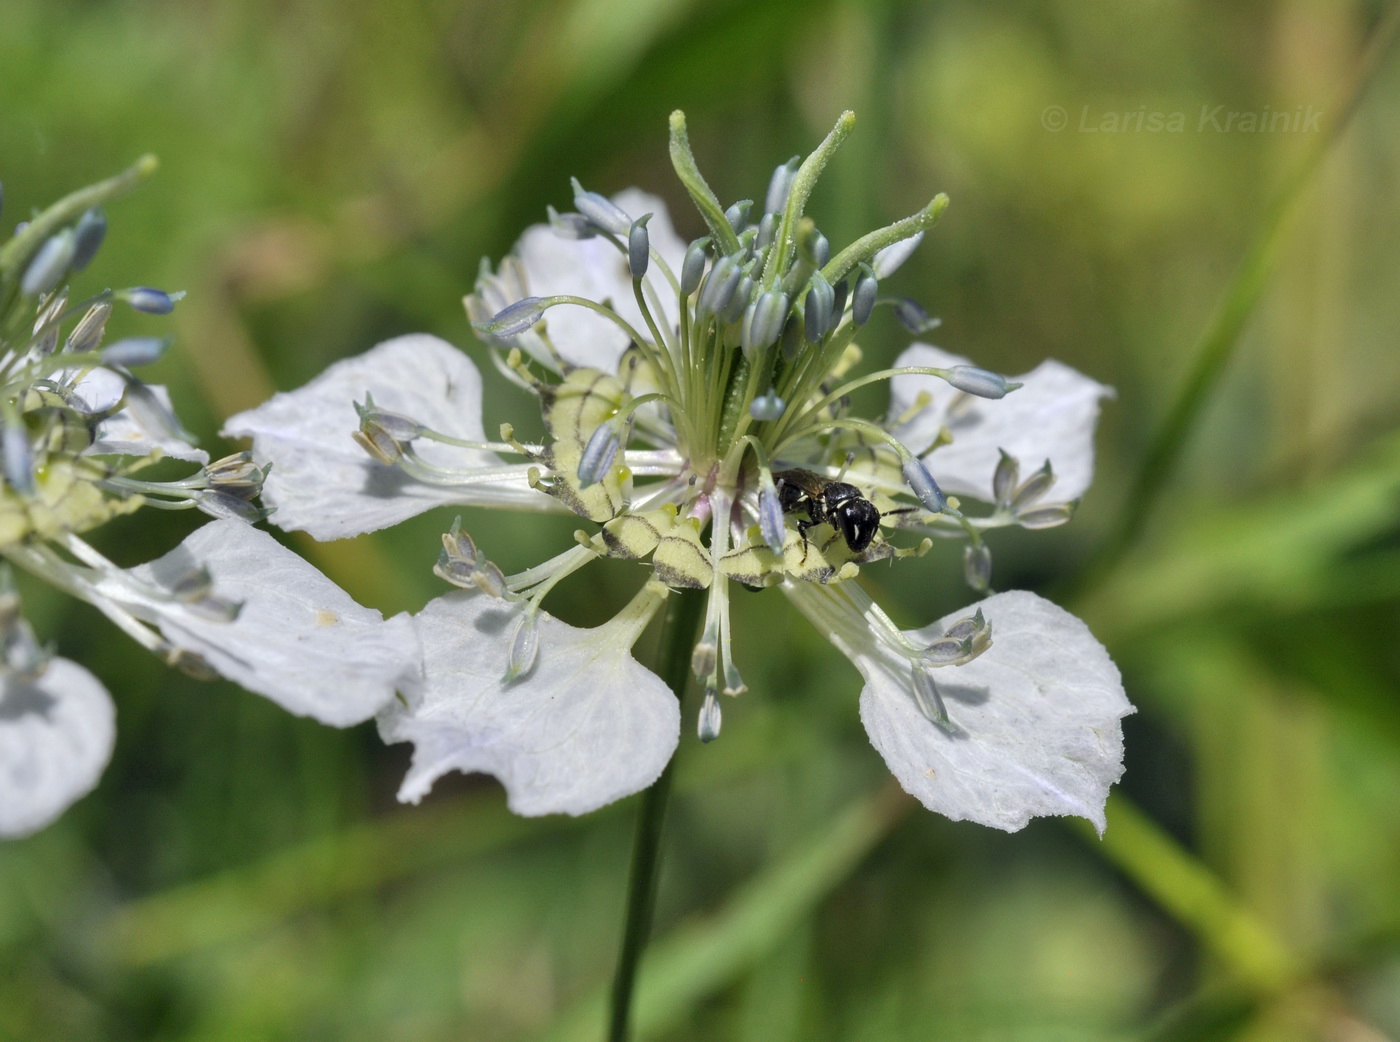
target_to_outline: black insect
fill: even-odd
[[[886,516],[853,485],[829,479],[805,469],[789,469],[773,475],[783,513],[806,510],[809,520],[797,520],[797,529],[803,539],[805,552],[808,529],[829,522],[853,553],[860,553],[870,545],[878,529],[881,517]],[[903,508],[889,513],[909,512],[913,508]]]

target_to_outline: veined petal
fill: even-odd
[[[0,837],[22,836],[47,826],[79,798],[94,788],[111,755],[115,738],[115,708],[104,686],[84,668],[66,659],[52,657],[41,676],[27,681],[11,675],[0,681]]]
[[[167,432],[158,424],[140,414],[140,409],[128,406],[103,421],[98,430],[96,439],[88,451],[97,454],[144,456],[158,450],[166,456],[191,462],[206,463],[209,459],[208,453]],[[75,387],[75,392],[91,409],[100,410],[114,404],[121,399],[125,386],[118,376],[106,369],[98,368],[88,373]],[[170,395],[164,386],[147,385],[159,404],[173,413]]]
[[[463,352],[434,336],[418,334],[393,338],[359,356],[338,362],[300,389],[278,394],[258,408],[231,417],[222,432],[229,437],[252,437],[257,460],[274,464],[263,489],[263,501],[277,509],[271,520],[285,530],[306,531],[319,540],[338,539],[388,527],[440,504],[507,505],[523,509],[555,510],[552,499],[529,488],[523,475],[475,484],[440,486],[413,481],[396,468],[376,462],[350,437],[360,424],[353,404],[371,394],[376,407],[411,418],[442,433],[464,440],[483,441],[480,373]],[[426,463],[459,470],[504,466],[494,453],[454,447],[420,438],[414,446]]]
[[[450,770],[491,773],[504,783],[511,810],[527,817],[553,813],[584,814],[644,788],[657,779],[679,743],[679,703],[661,679],[631,658],[630,646],[635,634],[610,623],[596,629],[579,629],[541,613],[538,619],[538,650],[535,665],[518,680],[505,682],[513,623],[525,606],[463,591],[437,598],[414,618],[424,647],[425,681],[422,694],[406,707],[392,703],[380,717],[380,732],[386,742],[412,741],[415,748],[411,767],[398,794],[404,802],[419,802],[437,779]]]
[[[211,574],[213,595],[242,606],[235,621],[221,621],[177,600],[140,595],[118,576],[101,580],[99,589],[157,627],[169,642],[198,655],[221,675],[295,713],[335,726],[348,726],[370,718],[392,700],[397,689],[416,690],[421,662],[417,637],[407,615],[384,620],[379,612],[361,606],[312,566],[276,542],[270,535],[233,518],[206,523],[165,556],[127,572],[132,579],[162,589],[173,589],[182,578],[202,567]]]
[[[939,377],[905,374],[891,379],[891,416],[901,416],[924,391],[931,403],[898,432],[901,439],[917,449],[931,442],[946,423],[954,440],[925,457],[927,463],[945,491],[993,501],[992,478],[1002,449],[1020,460],[1027,474],[1049,459],[1057,477],[1052,497],[1059,502],[1080,498],[1092,482],[1094,457],[1093,438],[1101,400],[1113,396],[1113,390],[1054,360],[1047,360],[1028,374],[1012,378],[1024,385],[1000,400],[986,400],[963,395]],[[925,344],[914,344],[899,356],[896,366],[948,367],[971,363],[966,359]],[[948,411],[956,399],[962,399],[951,418]]]
[[[980,609],[992,628],[992,645],[980,657],[962,666],[938,669],[933,675],[952,721],[946,729],[935,724],[914,702],[912,661],[872,634],[857,642],[858,627],[838,625],[813,597],[835,597],[832,591],[806,584],[789,584],[793,602],[819,626],[832,626],[833,638],[867,680],[860,699],[860,715],[872,742],[903,787],[930,809],[956,820],[969,820],[1015,832],[1036,815],[1077,815],[1089,819],[1102,834],[1107,790],[1121,777],[1123,750],[1121,718],[1132,712],[1119,673],[1106,652],[1081,621],[1050,602],[1023,590],[997,594],[905,637],[923,647],[940,638],[951,623]]]
[[[607,303],[643,336],[651,335],[636,304],[627,254],[602,237],[576,240],[562,238],[546,224],[529,227],[514,248],[524,268],[530,294],[542,297],[569,294]],[[562,305],[550,309],[545,318],[550,340],[562,358],[573,366],[595,368],[612,374],[630,341],[617,325],[597,314],[578,306]],[[651,212],[654,216],[647,226],[651,249],[660,255],[676,276],[680,275],[686,247],[673,229],[663,200],[634,188],[619,192],[612,200],[634,219]],[[653,265],[645,279],[655,288],[668,328],[678,321],[677,297],[663,275]]]

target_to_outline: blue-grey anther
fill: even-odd
[[[697,723],[697,733],[699,740],[703,743],[708,743],[719,737],[722,721],[722,714],[716,692],[712,689],[708,689],[705,694]]]
[[[946,707],[933,679],[926,668],[921,668],[916,662],[912,671],[912,695],[916,705],[924,716],[932,722],[941,726],[949,724],[949,719]]]
[[[930,317],[927,311],[914,300],[907,298],[900,298],[894,301],[894,309],[897,320],[912,334],[919,335],[930,331],[941,325],[941,320]]]
[[[1014,489],[1019,479],[1019,464],[1016,458],[999,448],[1000,458],[994,470],[992,486],[995,502],[999,505],[1008,505]]]
[[[1036,502],[1048,491],[1055,481],[1055,476],[1048,458],[1039,470],[1018,487],[1012,494],[1009,505],[1013,512],[1020,513]]]
[[[107,228],[107,222],[104,212],[99,208],[93,208],[85,212],[76,224],[74,231],[75,243],[71,267],[73,271],[83,271],[95,256],[104,240]]]
[[[852,300],[852,320],[858,326],[863,325],[869,320],[876,302],[878,287],[877,280],[868,266],[862,265],[860,273],[856,280]]]
[[[653,214],[647,213],[632,223],[628,235],[628,260],[631,277],[636,281],[644,278],[649,267],[650,255],[649,235],[646,226]]]
[[[902,471],[905,481],[924,507],[932,513],[946,513],[953,516],[961,516],[958,512],[950,508],[946,498],[925,465],[918,458],[910,456],[902,465]]]
[[[708,249],[711,239],[707,236],[691,242],[687,249],[682,264],[680,280],[680,292],[686,296],[693,294],[700,286],[708,256]]]
[[[754,285],[753,279],[747,274],[741,272],[732,295],[720,313],[720,320],[727,325],[739,321],[750,301]]]
[[[761,294],[745,313],[740,345],[745,352],[751,354],[766,348],[777,341],[788,312],[789,303],[785,294],[778,290],[771,290]]]
[[[750,404],[750,414],[753,419],[762,422],[775,421],[781,418],[786,409],[786,403],[771,387],[767,392],[755,398]]]
[[[1008,392],[1020,388],[1021,384],[1009,382],[1004,376],[979,367],[964,365],[958,365],[950,368],[944,378],[952,386],[964,392],[988,399],[999,399],[1004,397]]]
[[[829,282],[821,272],[817,271],[812,275],[804,307],[804,330],[806,340],[813,343],[821,341],[831,329],[833,321],[833,308],[835,301],[835,292]]]
[[[969,587],[978,592],[985,593],[989,588],[992,566],[992,556],[989,548],[984,542],[970,543],[964,547],[964,577]]]
[[[164,355],[172,343],[169,338],[147,337],[134,337],[120,340],[101,350],[101,360],[104,365],[131,368],[147,365],[156,361]]]
[[[724,215],[733,230],[737,233],[744,229],[748,226],[748,218],[753,206],[753,200],[741,200],[728,208]]]
[[[725,311],[733,299],[743,275],[742,269],[736,259],[725,255],[712,267],[701,291],[698,303],[698,310],[702,313],[718,315]]]
[[[758,508],[760,532],[765,543],[774,554],[781,558],[786,540],[786,528],[780,498],[775,488],[768,482],[760,491],[758,499]]]
[[[616,421],[611,420],[602,424],[594,430],[580,457],[577,474],[581,488],[587,488],[601,481],[608,473],[618,452],[621,441]]]
[[[800,157],[794,156],[787,162],[775,168],[765,196],[764,213],[769,214],[780,214],[785,208],[794,178],[800,162]]]
[[[517,335],[528,330],[542,318],[550,303],[547,298],[527,297],[501,310],[491,321],[484,323],[473,323],[474,328],[493,336],[506,337]]]
[[[38,250],[26,269],[20,283],[21,292],[28,296],[38,296],[52,289],[68,271],[75,251],[75,238],[72,230],[65,228],[48,238]]]
[[[184,297],[183,293],[169,294],[161,290],[149,287],[134,287],[119,294],[135,311],[156,315],[164,315],[172,312],[176,303]]]
[[[532,670],[538,655],[539,645],[538,615],[535,611],[526,608],[515,623],[510,637],[507,669],[502,679],[507,682],[513,681]]]
[[[3,467],[5,480],[12,488],[25,495],[35,492],[35,482],[32,451],[27,431],[22,420],[17,420],[16,424],[6,423],[0,433],[0,447],[3,451]]]
[[[579,213],[603,230],[619,236],[627,236],[633,219],[616,204],[599,193],[584,190],[576,177],[570,179],[575,193],[574,203]]]

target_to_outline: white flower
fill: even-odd
[[[436,600],[415,618],[427,657],[425,689],[380,716],[385,740],[414,742],[414,762],[399,797],[416,802],[445,770],[487,771],[505,782],[511,807],[522,813],[583,812],[651,784],[676,745],[675,699],[629,652],[667,589],[706,591],[706,617],[691,663],[706,692],[697,727],[706,741],[721,731],[720,696],[747,689],[730,649],[730,582],[781,589],[867,677],[860,710],[873,741],[907,790],[941,813],[1014,830],[1036,814],[1083,814],[1100,827],[1107,788],[1121,774],[1121,717],[1132,710],[1108,656],[1079,621],[1029,593],[990,596],[957,620],[901,632],[854,581],[865,564],[927,553],[932,537],[897,546],[880,528],[962,541],[973,587],[986,590],[992,561],[983,535],[1000,526],[1046,527],[1066,521],[1092,478],[1092,432],[1104,386],[1050,362],[1018,383],[921,344],[909,349],[896,369],[854,378],[855,337],[878,302],[877,280],[893,273],[942,211],[945,199],[834,254],[802,210],[818,173],[851,124],[847,116],[801,168],[774,180],[766,215],[719,205],[692,164],[680,115],[673,117],[673,158],[711,233],[686,247],[677,240],[661,202],[633,191],[608,199],[575,186],[576,211],[529,230],[496,272],[486,268],[465,304],[499,371],[539,399],[547,435],[540,444],[521,443],[510,426],[485,437],[478,370],[454,347],[426,335],[394,339],[229,422],[226,433],[253,437],[255,458],[274,464],[266,492],[278,523],[330,539],[380,527],[439,504],[569,510],[595,524],[574,547],[527,571],[505,576],[456,525],[445,537],[436,572],[464,590]],[[582,631],[552,619],[539,605],[559,580],[605,556],[651,562],[652,579],[618,618]],[[847,394],[866,382],[892,380],[892,412],[882,424],[849,415]],[[977,513],[946,497],[940,484],[991,505]]]
[[[96,784],[113,750],[115,707],[103,685],[80,665],[48,653],[23,618],[8,568],[16,566],[94,605],[127,634],[168,662],[200,676],[224,675],[296,712],[339,727],[364,721],[380,712],[399,690],[416,693],[421,669],[417,633],[406,616],[388,620],[356,604],[318,571],[247,522],[263,516],[254,502],[266,473],[245,453],[212,463],[181,430],[164,389],[142,383],[128,369],[161,353],[165,342],[145,338],[103,347],[103,332],[115,301],[162,314],[179,298],[149,288],[104,293],[70,306],[65,277],[95,250],[105,224],[93,207],[140,176],[140,168],[69,197],[39,216],[0,249],[0,286],[22,270],[21,290],[0,309],[0,431],[4,456],[0,480],[0,755],[0,836],[20,836],[44,827]],[[105,559],[84,537],[109,519],[148,506],[200,510],[217,517],[157,561],[126,570]],[[183,479],[150,481],[143,468],[165,456],[201,465]],[[38,320],[26,323],[19,308],[38,305]],[[72,314],[82,315],[65,337],[63,327]]]

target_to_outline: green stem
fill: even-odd
[[[659,779],[643,793],[634,841],[624,934],[613,985],[608,1042],[628,1042],[632,999],[641,958],[649,937],[660,861],[660,843],[675,761],[674,756]],[[659,673],[680,699],[689,683],[692,649],[702,613],[704,598],[697,592],[673,590],[662,629]]]

